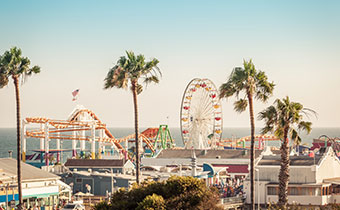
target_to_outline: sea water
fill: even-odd
[[[11,150],[13,151],[13,157],[16,158],[16,128],[0,128],[0,158],[8,157],[8,151]],[[326,135],[332,138],[336,137],[340,137],[340,128],[313,128],[312,132],[308,136],[303,132],[300,133],[302,140],[303,145],[311,146],[312,141],[322,135]],[[250,128],[224,128],[222,138],[231,138],[235,139],[251,135],[250,134]],[[134,133],[134,128],[110,128],[109,130],[116,138],[120,138]],[[32,154],[32,150],[38,150],[40,143],[40,139],[28,138],[27,141],[27,154]],[[180,128],[170,128],[170,132],[177,146],[179,147],[183,146]],[[61,144],[63,149],[71,149],[72,144],[70,140],[63,140]],[[52,139],[50,142],[50,149],[56,149],[56,141]],[[71,157],[71,152],[64,152],[62,156],[65,161],[67,157]],[[279,146],[279,142],[270,142],[270,146]],[[90,144],[88,141],[85,148],[90,149]],[[261,128],[257,128],[255,133],[260,133]],[[141,127],[139,130],[143,131],[146,129]],[[77,148],[79,148],[79,144],[78,142]]]

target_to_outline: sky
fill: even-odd
[[[218,88],[227,79],[233,68],[242,65],[243,60],[253,59],[256,68],[266,72],[268,79],[276,84],[273,97],[265,104],[255,102],[255,114],[273,103],[275,99],[289,96],[292,101],[299,102],[317,112],[319,116],[307,118],[316,127],[340,127],[340,22],[340,1],[294,0],[277,1],[261,0],[220,1],[180,0],[163,1],[149,0],[106,1],[70,0],[50,1],[10,1],[0,0],[0,55],[14,46],[21,48],[24,56],[30,57],[32,64],[41,66],[41,73],[31,77],[20,87],[21,107],[21,117],[30,117],[41,116],[54,119],[66,119],[76,105],[80,104],[93,111],[108,127],[134,127],[133,101],[131,91],[119,89],[103,90],[104,79],[108,71],[126,51],[133,51],[137,54],[144,54],[147,59],[156,58],[160,61],[159,66],[162,72],[160,84],[150,86],[138,97],[139,109],[139,126],[144,127],[156,127],[160,124],[168,124],[172,127],[180,127],[180,111],[182,96],[186,86],[193,78],[207,78],[213,81]],[[16,127],[15,94],[12,80],[8,86],[0,89],[0,127]],[[234,98],[222,101],[224,127],[250,127],[248,110],[241,114],[235,113],[233,106]],[[76,89],[80,89],[79,99],[73,103],[71,92]],[[260,127],[264,124],[256,120],[256,126]]]

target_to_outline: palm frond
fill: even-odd
[[[143,82],[147,85],[151,83],[159,83],[159,78],[157,76],[153,75],[149,77],[146,77]]]
[[[233,85],[232,83],[228,82],[227,83],[223,83],[219,88],[219,98],[228,98],[234,95],[237,91]]]
[[[143,79],[145,84],[155,83],[159,82],[158,74],[161,75],[160,68],[156,65],[160,62],[155,58],[148,62],[145,61],[145,56],[140,54],[136,56],[133,51],[126,51],[126,56],[121,56],[114,67],[110,69],[104,81],[104,89],[115,87],[120,88],[127,88],[129,83],[133,81],[138,81],[139,79]],[[141,85],[139,84],[137,92],[141,93],[143,89]]]
[[[32,73],[40,73],[40,67],[35,66],[31,68],[30,67],[30,63],[31,63],[30,59],[26,57],[22,57],[22,52],[20,48],[14,47],[13,47],[2,55],[0,59],[0,87],[5,87],[8,83],[8,79],[9,77],[16,78],[21,78],[23,82],[27,77],[32,75]]]
[[[7,75],[5,74],[1,74],[0,72],[0,88],[2,88],[8,85],[9,80]]]
[[[241,112],[245,111],[248,105],[248,101],[244,99],[240,99],[234,102],[234,110],[237,112]]]
[[[267,125],[261,129],[261,134],[263,135],[269,133],[273,133],[274,130],[274,126],[270,125]]]
[[[297,130],[296,132],[296,130],[292,128],[290,131],[290,137],[295,145],[301,145],[302,140],[298,132]]]
[[[276,127],[276,129],[274,131],[274,135],[279,138],[282,139],[284,138],[284,131],[283,127]]]
[[[304,130],[309,134],[311,131],[311,127],[312,123],[310,122],[302,121],[303,117],[301,114],[304,109],[302,104],[295,102],[291,102],[288,96],[280,100],[281,99],[276,99],[273,105],[269,107],[263,111],[259,113],[259,120],[265,120],[265,128],[262,129],[274,128],[275,130],[274,134],[282,139],[284,136],[288,136],[297,144],[301,144],[301,139],[297,131],[293,128],[297,127],[299,131],[300,130]]]
[[[298,128],[300,130],[306,131],[307,135],[308,134],[311,132],[312,128],[311,129],[312,124],[311,122],[301,121],[300,123],[299,121]]]

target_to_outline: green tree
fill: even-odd
[[[219,204],[219,197],[216,188],[208,188],[203,180],[191,177],[184,177],[172,176],[167,181],[159,182],[143,182],[139,185],[134,185],[130,191],[122,189],[113,194],[110,204],[106,203],[102,203],[99,205],[95,206],[95,210],[107,209],[114,210],[118,210],[122,209],[126,210],[143,209],[153,210],[154,209],[189,210],[194,210],[198,209],[203,210],[220,210],[224,209]]]
[[[136,181],[138,185],[140,182],[140,163],[139,144],[139,140],[138,136],[139,132],[138,123],[138,112],[137,95],[143,91],[143,86],[139,82],[140,78],[146,86],[151,83],[159,83],[159,75],[161,75],[160,68],[156,65],[160,62],[155,58],[150,61],[146,62],[144,55],[139,55],[135,56],[134,52],[130,52],[126,51],[127,57],[123,56],[119,59],[114,67],[110,69],[104,81],[104,89],[108,89],[114,87],[127,89],[130,81],[130,89],[132,90],[134,107],[135,121],[135,133],[136,155]]]
[[[143,199],[143,201],[138,204],[137,210],[165,210],[165,202],[163,197],[156,194],[152,194],[145,197],[145,199]]]
[[[256,70],[252,60],[248,61],[243,61],[243,68],[239,67],[234,68],[227,81],[227,82],[222,84],[219,89],[220,94],[219,95],[220,98],[228,98],[234,95],[236,96],[237,100],[234,104],[234,110],[237,112],[244,112],[249,104],[250,123],[251,129],[251,141],[250,164],[250,194],[252,209],[256,208],[255,207],[255,202],[254,186],[255,182],[254,175],[255,145],[254,143],[255,129],[254,113],[253,102],[254,98],[259,100],[263,102],[266,102],[273,92],[274,86],[274,82],[268,82],[265,72]],[[241,98],[240,93],[245,93]]]
[[[288,96],[282,100],[278,99],[270,106],[263,111],[259,113],[259,119],[265,121],[265,126],[262,130],[262,133],[265,134],[269,132],[274,133],[274,135],[281,139],[281,146],[280,150],[281,154],[281,166],[279,174],[279,200],[278,204],[281,208],[285,208],[287,204],[289,175],[289,166],[290,162],[289,157],[289,141],[288,137],[298,145],[301,141],[298,131],[303,130],[307,132],[308,135],[311,131],[312,122],[303,121],[303,115],[308,115],[311,113],[315,113],[314,111],[303,107],[303,105],[299,103],[290,101]]]
[[[40,67],[36,66],[30,67],[30,60],[26,57],[22,57],[22,50],[16,47],[12,47],[9,51],[4,52],[4,54],[0,56],[0,88],[6,87],[9,81],[9,78],[12,78],[14,83],[16,98],[17,130],[17,177],[18,183],[19,205],[19,209],[21,209],[22,201],[21,170],[21,159],[22,161],[21,152],[21,129],[20,106],[19,80],[24,81],[26,77],[33,75],[31,74],[36,74],[40,72]]]

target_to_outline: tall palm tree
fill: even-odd
[[[21,174],[21,158],[22,160],[21,153],[21,133],[20,105],[19,82],[20,78],[23,82],[27,76],[31,76],[32,74],[36,74],[40,72],[40,67],[36,66],[30,67],[30,60],[26,57],[22,57],[22,53],[20,48],[14,47],[7,51],[0,57],[0,88],[4,87],[8,84],[10,76],[13,80],[15,89],[16,99],[17,128],[17,178],[18,182],[19,204],[19,210],[22,206],[22,197]]]
[[[289,166],[290,162],[289,157],[289,143],[288,136],[295,142],[293,143],[299,144],[301,141],[298,131],[303,130],[307,132],[308,135],[311,131],[312,122],[303,121],[303,115],[307,115],[311,112],[315,114],[314,111],[303,107],[303,105],[299,103],[290,101],[288,96],[282,100],[278,99],[270,106],[263,111],[259,113],[259,119],[265,121],[265,126],[262,130],[262,133],[265,134],[269,132],[274,133],[274,135],[280,138],[282,142],[280,150],[281,152],[281,166],[279,174],[279,200],[278,205],[282,208],[286,207],[288,200],[287,198],[289,177]]]
[[[130,87],[132,91],[133,97],[135,120],[135,136],[136,158],[136,181],[138,185],[140,182],[140,162],[138,130],[138,116],[137,95],[143,91],[143,86],[139,83],[139,79],[142,79],[142,82],[147,85],[151,83],[159,83],[159,74],[161,77],[161,72],[157,65],[160,62],[155,58],[150,61],[146,62],[144,55],[139,55],[135,56],[133,52],[126,51],[127,57],[123,56],[119,59],[114,67],[110,69],[105,79],[104,89],[108,89],[114,87],[127,89],[130,81]]]
[[[234,95],[236,96],[237,100],[234,104],[234,110],[241,113],[246,110],[247,106],[249,105],[250,122],[251,130],[251,145],[250,164],[251,168],[250,173],[250,187],[251,192],[250,194],[252,209],[255,209],[255,201],[254,186],[255,182],[254,175],[255,145],[254,143],[255,129],[254,113],[253,102],[254,98],[259,100],[263,102],[266,102],[273,92],[274,86],[275,86],[273,82],[268,82],[265,72],[256,70],[252,60],[243,62],[243,68],[239,67],[235,68],[230,75],[226,83],[224,83],[220,86],[219,91],[220,91],[219,96],[221,98],[228,98]],[[245,94],[241,98],[240,96],[241,92]]]

